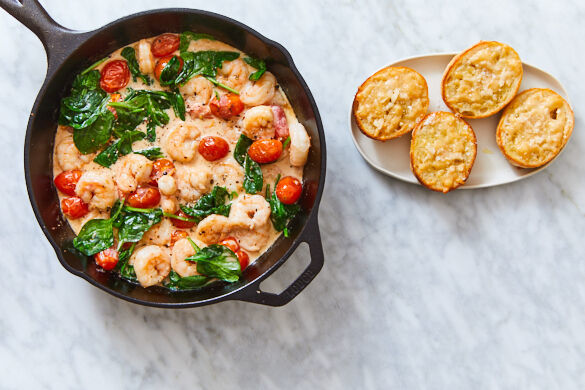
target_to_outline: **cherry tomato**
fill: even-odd
[[[179,72],[182,70],[184,63],[181,57],[170,55],[172,56],[167,56],[160,59],[156,64],[154,73],[157,80],[160,80],[160,76],[163,70],[173,57],[177,57],[180,63],[178,71]]]
[[[222,158],[226,156],[229,152],[229,146],[227,142],[223,138],[215,136],[208,136],[201,139],[198,148],[199,153],[208,161],[214,161]]]
[[[151,46],[151,50],[152,54],[156,57],[163,57],[168,55],[172,53],[178,49],[180,44],[180,39],[177,34],[165,33],[155,38]]]
[[[145,187],[147,188],[139,188],[135,191],[129,194],[126,200],[126,202],[129,206],[139,208],[149,208],[154,207],[160,203],[161,196],[157,188]]]
[[[276,194],[278,198],[282,203],[287,204],[292,204],[296,202],[300,197],[302,193],[302,184],[298,179],[288,176],[281,179],[278,183],[276,187]]]
[[[241,270],[243,270],[248,266],[249,262],[249,257],[247,253],[242,250],[238,250],[236,253],[238,260],[240,264]]]
[[[162,158],[164,159],[159,159],[154,162],[150,177],[150,181],[149,184],[153,186],[158,186],[157,180],[161,178],[162,176],[167,175],[174,175],[176,170],[174,164],[171,160]]]
[[[83,173],[79,170],[72,170],[70,171],[64,171],[55,177],[54,182],[57,188],[62,192],[67,195],[72,196],[76,196],[75,190],[77,183]]]
[[[110,270],[114,269],[117,264],[119,259],[119,255],[117,250],[112,247],[104,250],[94,255],[94,257],[96,264],[105,270]]]
[[[100,86],[103,90],[109,93],[115,92],[124,87],[128,84],[130,77],[130,72],[126,61],[122,60],[115,60],[109,62],[103,67],[101,71]]]
[[[171,221],[174,226],[181,229],[187,229],[192,228],[195,224],[195,222],[184,221],[178,219],[172,218]],[[174,214],[181,217],[192,218],[181,210]]]
[[[210,101],[209,106],[212,114],[216,116],[227,120],[233,116],[239,115],[244,109],[244,105],[241,101],[238,95],[231,93],[221,96],[219,100],[215,97]]]
[[[248,153],[251,159],[257,162],[262,164],[271,163],[275,161],[281,156],[283,147],[282,143],[278,140],[272,139],[261,139],[253,142],[248,149]]]
[[[72,219],[76,219],[86,215],[89,211],[88,205],[79,197],[71,197],[67,198],[63,198],[61,202],[61,206],[63,213],[67,216]]]
[[[227,247],[233,251],[235,254],[240,248],[240,247],[236,239],[235,238],[230,236],[231,237],[226,237],[226,238],[219,242],[219,244]]]
[[[171,233],[171,245],[173,245],[178,241],[181,239],[189,237],[189,235],[186,231],[182,230],[176,230]]]

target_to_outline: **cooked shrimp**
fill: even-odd
[[[171,263],[172,269],[176,272],[182,277],[192,276],[195,275],[200,275],[197,271],[197,265],[195,262],[185,261],[185,259],[195,254],[195,250],[189,240],[184,238],[177,241],[174,245],[172,249],[171,256]]]
[[[84,172],[76,185],[75,192],[84,202],[88,204],[90,209],[106,210],[112,206],[116,200],[116,194],[114,181],[112,179],[110,171],[106,169]]]
[[[235,201],[232,204],[229,216],[229,220],[234,227],[253,229],[264,226],[268,221],[271,212],[270,205],[262,195],[250,195],[244,194]]]
[[[215,244],[230,235],[231,224],[226,216],[214,214],[203,219],[197,226],[196,234],[196,238],[207,245]]]
[[[180,165],[181,166],[177,166],[177,180],[176,180],[179,198],[188,202],[195,201],[210,190],[213,177],[210,169],[206,166],[197,169]]]
[[[132,153],[123,157],[117,161],[113,168],[115,181],[118,189],[124,193],[128,193],[136,190],[139,184],[149,181],[153,165],[153,162],[144,156],[139,154]]]
[[[154,58],[151,51],[151,44],[147,40],[143,39],[139,41],[136,55],[139,66],[140,72],[144,74],[148,74],[153,73],[155,67],[155,63]]]
[[[275,93],[276,83],[276,79],[273,74],[269,72],[265,72],[263,76],[257,81],[253,83],[248,83],[242,90],[240,94],[240,98],[243,103],[249,106],[256,106],[265,104],[271,100]]]
[[[214,166],[213,173],[213,177],[214,183],[219,186],[225,187],[229,192],[241,192],[243,188],[244,172],[242,167],[234,163],[221,163]]]
[[[310,146],[310,138],[306,130],[303,125],[297,122],[289,126],[290,138],[290,150],[289,156],[291,165],[301,167],[305,165],[307,161],[308,154]]]
[[[163,141],[166,153],[172,158],[177,161],[186,162],[193,160],[198,146],[197,138],[200,134],[200,131],[194,126],[181,123],[165,134]]]
[[[143,287],[147,287],[155,285],[163,281],[169,273],[171,268],[170,257],[168,253],[168,249],[155,245],[147,245],[137,250],[132,256],[131,262],[133,264],[137,279]]]
[[[182,94],[189,95],[194,95],[192,99],[192,103],[206,104],[210,101],[213,91],[213,84],[208,80],[202,76],[196,76],[187,81],[188,82],[178,88]]]
[[[237,59],[233,61],[225,61],[222,66],[222,67],[218,69],[218,81],[229,86],[234,89],[239,90],[247,83],[249,75],[248,67],[246,63],[241,59]]]
[[[160,206],[163,211],[164,212],[174,214],[178,209],[178,202],[175,197],[172,197],[162,196],[161,203],[160,201]]]
[[[254,252],[264,248],[270,239],[270,224],[266,224],[252,230],[244,228],[236,228],[232,229],[230,234],[234,236],[237,239],[240,246],[243,250]]]
[[[160,222],[149,229],[144,235],[141,242],[145,244],[162,245],[168,245],[171,240],[171,234],[174,229],[172,224],[169,220],[165,218]]]
[[[245,112],[242,122],[242,129],[244,134],[250,138],[255,140],[260,139],[267,139],[274,138],[275,134],[275,129],[273,125],[274,116],[271,106],[258,106],[252,108]]]
[[[56,156],[60,167],[65,171],[69,170],[80,169],[86,164],[92,161],[96,154],[94,153],[83,155],[77,148],[74,143],[72,133],[68,132],[64,132],[63,136],[56,148]]]
[[[176,181],[174,177],[169,175],[165,175],[158,179],[157,184],[158,182],[158,188],[161,194],[164,195],[168,196],[172,195],[176,192],[177,188]]]

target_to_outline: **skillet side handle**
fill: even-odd
[[[64,27],[54,21],[38,1],[39,0],[0,0],[0,6],[38,36],[44,47],[47,54],[48,68],[50,73],[52,66],[57,64],[64,56],[70,52],[71,40],[79,36],[78,32]]]
[[[292,284],[279,294],[269,293],[261,291],[259,286],[261,281],[256,282],[253,288],[246,289],[240,297],[239,295],[236,299],[264,305],[275,306],[282,306],[286,304],[296,297],[316,276],[322,268],[324,263],[324,255],[317,218],[317,213],[315,213],[311,222],[310,220],[302,237],[302,241],[308,243],[310,250],[311,262],[298,278]]]

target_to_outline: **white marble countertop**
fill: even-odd
[[[29,113],[44,76],[46,63],[42,46],[35,36],[6,13],[0,10],[0,117],[0,175],[2,179],[0,243],[3,252],[0,264],[0,389],[53,388],[57,389],[172,388],[342,389],[585,389],[585,137],[583,131],[585,7],[581,1],[524,2],[396,1],[371,0],[289,1],[119,1],[41,0],[50,14],[60,23],[74,29],[93,29],[122,16],[147,9],[176,6],[207,9],[238,19],[287,47],[315,96],[323,118],[328,148],[327,182],[319,216],[326,258],[325,267],[311,285],[288,306],[273,308],[233,301],[201,308],[176,311],[141,307],[114,298],[63,270],[38,226],[29,204],[23,176],[23,139]],[[347,109],[363,74],[403,57],[432,52],[458,51],[481,39],[500,40],[516,48],[523,60],[551,72],[567,87],[575,112],[577,126],[563,156],[545,171],[518,183],[485,190],[457,191],[445,196],[377,174],[362,160],[352,143],[347,125]],[[296,276],[307,255],[302,249],[264,287],[281,288]]]

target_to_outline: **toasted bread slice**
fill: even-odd
[[[411,168],[420,183],[431,190],[446,193],[464,184],[470,173],[476,157],[477,149],[477,143],[475,134],[471,126],[462,119],[449,112],[433,112],[424,117],[413,131],[410,149]]]
[[[483,118],[493,115],[505,107],[515,96],[521,84],[523,72],[522,63],[516,51],[508,45],[493,41],[482,41],[477,44],[455,56],[448,65],[443,75],[441,84],[442,96],[445,103],[452,111],[465,118]]]
[[[504,111],[497,128],[496,139],[500,149],[508,160],[514,165],[524,168],[534,168],[539,167],[549,162],[556,157],[571,136],[574,125],[574,116],[571,107],[561,96],[549,89],[533,88],[522,92],[514,98]]]
[[[374,139],[384,141],[398,137],[412,131],[419,119],[427,112],[429,103],[427,82],[422,75],[412,69],[404,67],[386,67],[368,78],[359,88],[355,96],[353,107],[353,114],[357,124],[363,134]]]

